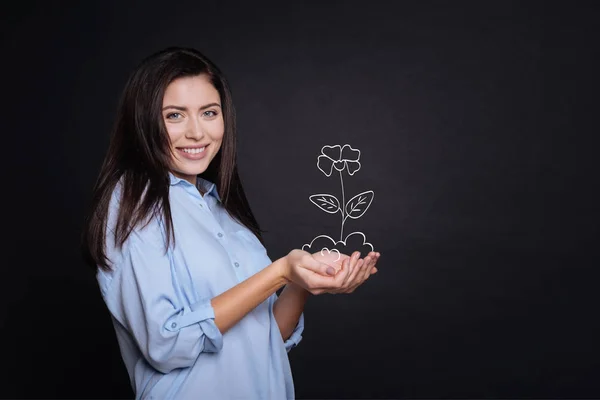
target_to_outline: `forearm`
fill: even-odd
[[[306,301],[310,293],[301,287],[291,282],[286,285],[286,286],[274,304],[273,312],[283,339],[285,341],[290,337],[294,330],[304,309]]]
[[[239,284],[212,299],[211,302],[215,315],[215,323],[221,332],[224,333],[237,323],[248,313],[264,301],[288,282],[281,272],[284,259],[279,259],[262,270]]]

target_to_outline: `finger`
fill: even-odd
[[[352,259],[348,258],[343,261],[339,271],[338,272],[334,278],[334,280],[333,285],[337,286],[341,286],[342,282],[344,282],[347,278],[351,270],[350,268],[351,260]]]
[[[300,263],[300,267],[310,270],[318,274],[329,277],[334,276],[337,270],[333,267],[317,260],[311,255],[307,254],[307,255],[303,256]]]
[[[378,262],[380,257],[380,253],[377,252],[376,254],[376,258],[374,263],[371,269],[370,274],[370,275],[375,274],[378,270],[377,266],[376,266]]]
[[[357,265],[352,274],[349,278],[347,283],[345,287],[345,291],[352,288],[356,283],[357,277],[360,272],[368,259],[368,257],[365,258],[358,261]]]
[[[360,252],[355,252],[351,257],[345,260],[343,264],[344,272],[343,276],[341,276],[341,279],[336,281],[337,287],[330,290],[330,293],[339,293],[343,292],[351,275],[355,269],[360,256]]]
[[[349,284],[348,290],[351,292],[363,282],[364,271],[368,269],[372,262],[372,258],[368,255],[363,261],[363,263],[360,268],[356,271],[354,278]]]
[[[370,252],[368,256],[370,257],[372,265],[374,266],[377,262],[379,256],[378,255],[379,253],[373,251],[371,252]]]
[[[351,292],[355,291],[357,287],[363,284],[371,275],[375,274],[378,270],[376,266],[377,261],[379,257],[377,255],[375,258],[371,260],[370,264],[366,266],[364,275],[361,279],[357,279],[356,284],[351,288],[350,292]]]
[[[350,279],[352,275],[352,274],[356,268],[359,260],[360,260],[360,252],[354,252],[351,257],[349,261],[349,271],[344,280],[342,284],[342,286],[346,286]]]
[[[361,277],[360,278],[360,284],[361,284],[371,275],[371,271],[374,267],[377,261],[376,257],[376,255],[366,267],[365,267]]]
[[[318,289],[331,293],[335,290],[341,286],[341,282],[343,282],[346,278],[349,273],[349,267],[350,259],[347,259],[342,262],[342,264],[335,276],[323,276],[319,274],[311,274],[308,278],[308,283],[311,288]]]

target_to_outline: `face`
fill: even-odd
[[[171,168],[174,175],[186,180],[195,185],[197,175],[205,171],[220,149],[224,133],[224,123],[219,93],[210,82],[206,75],[192,76],[175,79],[166,89],[163,101],[162,115],[171,143],[174,155]]]

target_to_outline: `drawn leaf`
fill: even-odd
[[[348,217],[355,219],[360,218],[367,210],[373,201],[374,195],[374,191],[366,191],[355,196],[348,201],[345,207],[346,212]]]
[[[339,200],[335,196],[327,194],[316,194],[309,197],[310,201],[324,211],[333,214],[341,210]]]

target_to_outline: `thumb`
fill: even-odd
[[[304,260],[301,266],[318,274],[328,276],[332,276],[336,274],[336,269],[333,267],[317,260],[309,254]]]

